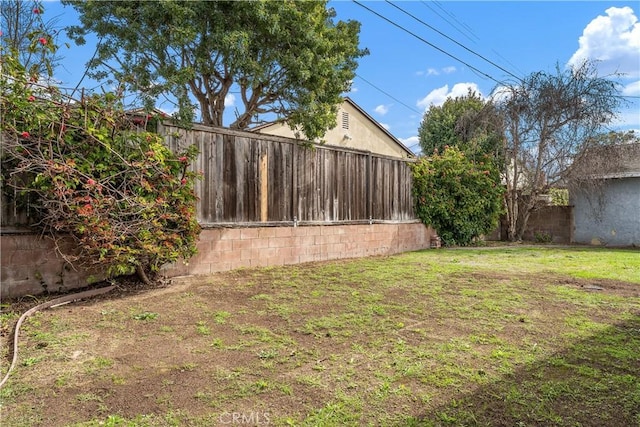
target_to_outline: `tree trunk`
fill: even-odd
[[[153,283],[149,278],[145,271],[143,266],[137,264],[136,268],[136,272],[140,280],[145,284],[149,286],[153,285]]]
[[[517,230],[516,234],[517,240],[518,241],[522,241],[524,234],[526,230],[531,210],[529,206],[527,206],[527,208],[518,219]]]
[[[511,189],[507,191],[505,198],[507,218],[507,239],[510,241],[516,241],[517,237],[517,222],[519,214],[519,210],[517,190],[515,189]]]

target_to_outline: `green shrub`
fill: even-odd
[[[195,244],[200,230],[195,214],[194,182],[199,176],[188,167],[198,153],[192,147],[177,155],[166,148],[160,135],[142,129],[130,120],[123,110],[121,97],[109,93],[102,95],[84,95],[79,100],[66,96],[48,79],[28,71],[18,62],[16,53],[2,49],[1,53],[0,101],[3,160],[3,188],[28,201],[30,213],[35,216],[34,227],[58,239],[62,236],[71,236],[75,242],[73,249],[61,244],[57,247],[67,258],[81,265],[99,265],[114,275],[129,274],[136,270],[146,280],[146,271],[155,271],[165,263],[191,257],[196,251]],[[41,48],[50,49],[50,45],[40,42]]]
[[[413,175],[413,192],[417,216],[427,225],[432,226],[437,232],[445,245],[469,245],[475,239],[492,231],[497,225],[499,217],[503,209],[503,189],[500,183],[500,173],[489,158],[476,164],[472,162],[458,149],[446,147],[444,153],[422,158],[412,165]]]
[[[551,234],[545,231],[536,231],[534,234],[534,239],[536,243],[541,243],[545,244],[550,243],[554,240]]]
[[[554,206],[569,206],[569,197],[568,190],[560,188],[552,188],[549,190],[549,194],[551,197],[551,204]]]

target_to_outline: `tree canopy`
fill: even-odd
[[[494,105],[490,102],[483,100],[480,95],[470,90],[467,95],[454,98],[448,98],[442,106],[431,106],[424,116],[418,131],[420,144],[423,154],[429,156],[438,152],[443,152],[446,147],[456,147],[463,151],[470,159],[477,160],[488,154],[495,158],[501,151],[501,133],[500,120]]]
[[[545,194],[553,185],[565,179],[573,161],[589,144],[594,144],[599,140],[596,136],[612,122],[622,102],[618,87],[612,79],[598,76],[593,63],[586,62],[578,67],[563,69],[557,68],[556,73],[536,72],[513,84],[499,88],[496,92],[496,102],[504,123],[505,144],[504,149],[506,168],[503,176],[506,184],[506,201],[509,239],[514,240],[520,239],[525,230],[530,212],[537,207],[541,195]]]
[[[194,106],[198,111],[204,124],[223,126],[223,116],[230,94],[242,105],[235,106],[235,119],[228,127],[243,129],[261,121],[268,114],[300,130],[310,139],[323,136],[326,130],[334,126],[337,107],[342,101],[341,94],[349,90],[357,65],[357,59],[368,52],[358,47],[360,24],[355,21],[333,23],[335,12],[326,7],[326,2],[266,1],[237,2],[233,1],[97,1],[65,0],[79,12],[81,25],[69,29],[69,35],[80,44],[88,33],[95,33],[100,39],[96,56],[89,65],[95,78],[113,77],[119,83],[141,95],[147,107],[151,107],[159,96],[170,94],[177,101],[178,116],[184,120],[194,120]]]

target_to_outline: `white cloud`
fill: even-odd
[[[416,134],[416,136],[412,136],[407,138],[399,138],[399,141],[412,151],[417,154],[421,152],[421,148],[419,144],[419,138]]]
[[[489,97],[493,102],[500,103],[500,102],[508,100],[511,95],[511,92],[509,88],[505,86],[501,85],[498,85],[493,91],[490,95]]]
[[[428,68],[425,73],[425,71],[418,71],[415,75],[422,76],[420,75],[433,76],[437,76],[441,74],[450,74],[456,71],[456,67],[454,66],[447,66],[449,67],[444,67],[440,69],[432,68]]]
[[[441,106],[447,98],[454,98],[464,96],[466,96],[470,90],[474,91],[482,96],[481,92],[477,84],[468,82],[466,83],[456,83],[450,90],[448,85],[433,90],[423,98],[417,101],[417,106],[426,110],[432,105],[437,106]]]
[[[374,110],[377,114],[384,115],[388,112],[389,108],[383,104],[376,106]]]
[[[615,120],[611,124],[614,128],[627,129],[640,129],[640,116],[638,113],[638,108],[636,105],[635,109],[630,109],[620,112]]]
[[[622,94],[626,96],[640,96],[640,81],[636,81],[634,82],[629,84],[624,87],[622,91]]]
[[[599,16],[591,21],[584,29],[582,35],[579,39],[579,48],[572,56],[568,62],[569,67],[579,65],[586,60],[596,60],[599,73],[607,75],[617,72],[625,74],[629,78],[640,78],[640,24],[632,8],[626,6],[621,8],[612,7],[605,10],[606,16]]]
[[[224,102],[225,107],[231,107],[235,105],[235,95],[231,94],[227,94],[225,97]]]

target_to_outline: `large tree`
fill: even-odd
[[[480,95],[470,89],[467,95],[454,98],[449,98],[440,106],[431,106],[425,114],[418,130],[419,141],[423,154],[429,156],[435,153],[442,153],[446,147],[456,147],[462,151],[471,159],[476,161],[480,160],[485,161],[484,156],[488,155],[493,158],[499,158],[502,143],[500,118],[495,107],[492,102],[483,100]]]
[[[587,146],[598,141],[594,137],[614,119],[622,101],[616,83],[611,79],[598,76],[593,63],[586,62],[577,67],[564,69],[557,68],[556,73],[536,72],[513,84],[500,87],[495,93],[498,106],[504,121],[505,143],[504,147],[505,165],[504,179],[506,186],[505,195],[509,240],[520,240],[526,228],[530,213],[540,205],[541,197],[552,187],[565,178],[574,159]]]
[[[357,59],[367,53],[358,47],[360,24],[354,21],[333,23],[335,12],[326,6],[326,1],[299,2],[295,1],[136,1],[100,1],[66,0],[79,12],[82,26],[69,28],[69,35],[79,43],[83,43],[85,34],[94,33],[100,38],[96,57],[89,65],[97,79],[112,75],[120,83],[141,95],[149,108],[159,96],[168,94],[177,101],[180,118],[190,120],[196,106],[204,124],[224,126],[225,100],[234,92],[242,105],[235,109],[235,120],[227,126],[243,130],[265,118],[266,114],[288,122],[291,127],[301,130],[308,138],[322,137],[327,129],[335,126],[335,117],[342,93],[349,90],[357,65]]]

